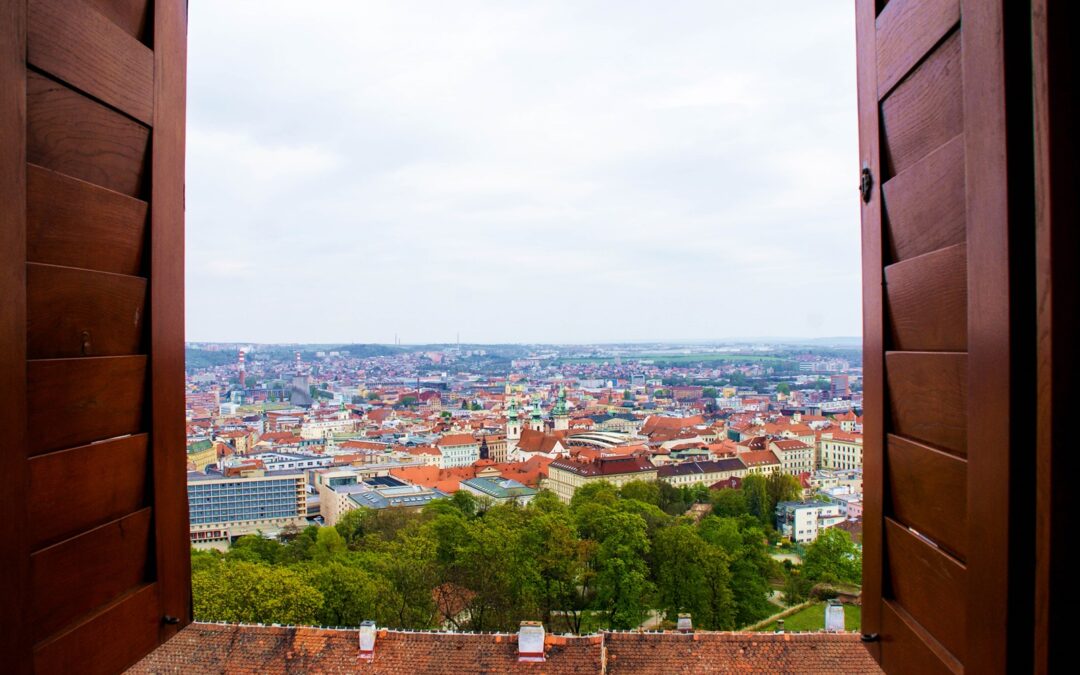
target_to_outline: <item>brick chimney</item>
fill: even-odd
[[[545,662],[544,644],[545,640],[545,630],[542,623],[537,621],[521,621],[518,636],[518,662]]]
[[[376,638],[376,624],[372,621],[368,620],[362,622],[359,629],[359,659],[369,661],[373,659],[373,655]]]
[[[687,613],[679,613],[677,621],[677,629],[679,632],[688,633],[693,632],[691,614]]]

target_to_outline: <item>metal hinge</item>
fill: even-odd
[[[871,192],[873,185],[873,177],[871,171],[867,162],[864,163],[861,171],[859,188],[862,199],[864,203],[869,203],[871,196]]]
[[[865,633],[861,635],[861,641],[866,643],[879,641],[879,633]]]

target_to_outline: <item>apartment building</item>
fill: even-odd
[[[689,487],[697,485],[703,485],[710,486],[720,481],[735,477],[742,478],[746,473],[747,467],[738,457],[715,460],[697,461],[689,461],[663,466],[657,469],[658,479],[666,482],[676,487]]]
[[[548,478],[544,486],[552,491],[563,501],[568,503],[577,489],[589,483],[605,481],[618,487],[635,480],[656,480],[658,470],[647,458],[637,455],[630,456],[601,456],[585,461],[574,459],[557,459],[548,464]]]
[[[806,543],[814,541],[817,537],[820,530],[836,525],[846,520],[839,504],[814,500],[810,501],[791,501],[778,503],[776,509],[776,529],[784,536],[797,543]]]
[[[820,441],[820,468],[832,470],[845,470],[858,469],[863,466],[863,437],[861,433],[848,432],[837,430],[822,433]]]

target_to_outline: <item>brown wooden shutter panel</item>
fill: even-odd
[[[191,620],[184,445],[183,372],[183,250],[186,3],[182,0],[1,0],[0,5],[0,217],[0,392],[0,427],[6,433],[0,457],[3,628],[0,637],[6,672],[116,672],[130,665]]]
[[[866,489],[863,630],[886,672],[1000,672],[1013,663],[1030,667],[1030,536],[1023,525],[1032,503],[1025,458],[1016,451],[1023,431],[1014,421],[1024,419],[1032,390],[1024,373],[1034,362],[1023,325],[1033,315],[1027,268],[1019,263],[1029,253],[1031,220],[1030,75],[1030,55],[1024,57],[1025,3],[958,0],[857,0],[860,159],[874,180],[862,208],[863,232]]]

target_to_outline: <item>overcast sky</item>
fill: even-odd
[[[762,3],[740,0],[658,1],[327,2],[194,0],[190,3],[187,158],[187,339],[254,342],[393,342],[487,342],[579,342],[755,336],[835,336],[861,334],[854,15],[850,0]]]

